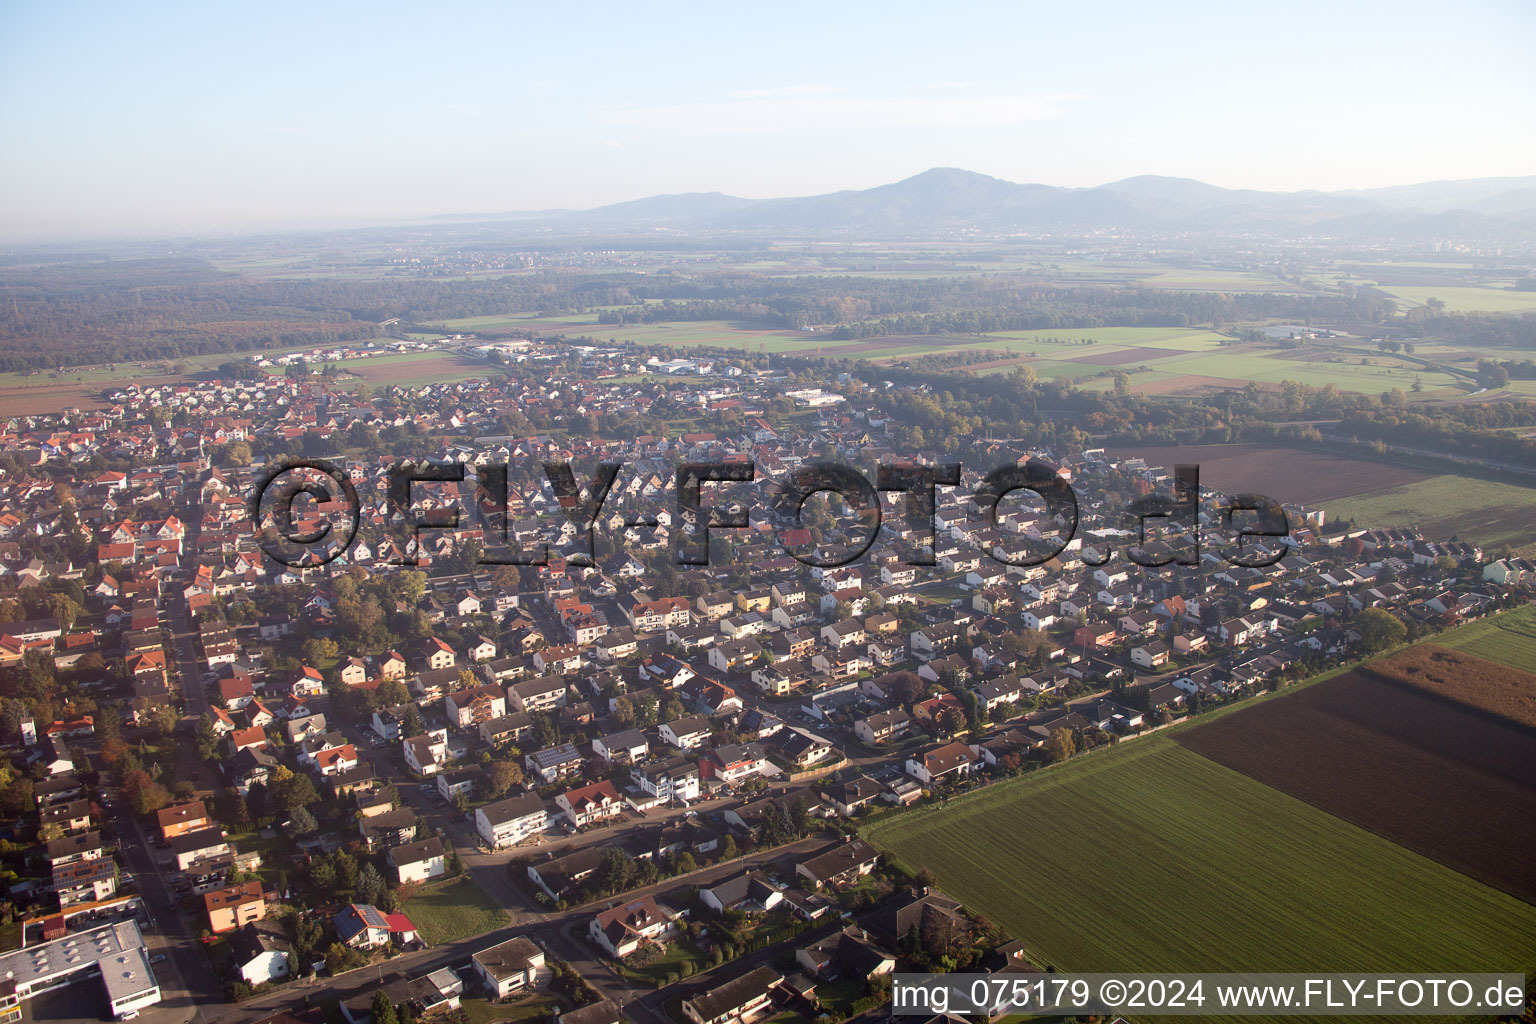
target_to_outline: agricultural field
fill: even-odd
[[[976,335],[914,335],[835,340],[828,333],[765,328],[760,323],[721,320],[649,324],[600,324],[592,313],[547,317],[526,313],[447,320],[442,326],[450,331],[542,335],[590,336],[601,341],[682,348],[705,347],[728,350],[894,362],[957,352],[990,352],[997,357],[965,368],[972,373],[1007,373],[1020,364],[1031,366],[1041,378],[1080,380],[1089,388],[1111,387],[1116,369],[1130,374],[1133,388],[1150,394],[1203,392],[1216,388],[1240,388],[1252,381],[1270,388],[1290,379],[1319,388],[1331,383],[1343,390],[1374,394],[1400,387],[1406,393],[1418,382],[1423,390],[1415,398],[1443,390],[1455,396],[1461,377],[1375,352],[1361,354],[1332,350],[1275,350],[1251,344],[1236,345],[1223,334],[1199,328],[1117,327],[996,332]]]
[[[1381,290],[1401,300],[1406,306],[1422,306],[1432,297],[1445,302],[1447,310],[1454,312],[1478,311],[1498,313],[1536,311],[1536,291],[1519,291],[1505,287],[1441,286],[1416,286],[1382,285]]]
[[[1473,623],[1461,626],[1435,638],[1433,642],[1439,646],[1465,651],[1480,657],[1504,663],[1527,672],[1536,673],[1536,606],[1524,605],[1513,610]]]
[[[1150,287],[1186,291],[1265,292],[1293,294],[1303,291],[1301,286],[1261,272],[1204,268],[1185,268],[1171,267],[1139,278],[1137,283]]]
[[[1347,496],[1381,489],[1413,486],[1433,474],[1388,463],[1274,445],[1238,444],[1173,447],[1137,446],[1110,448],[1109,453],[1117,458],[1142,457],[1151,465],[1171,469],[1178,463],[1199,464],[1202,485],[1228,494],[1249,492],[1265,494],[1277,500],[1312,505],[1330,503]],[[1334,506],[1326,504],[1331,514]]]
[[[1442,371],[1423,368],[1411,368],[1379,355],[1362,357],[1370,363],[1362,366],[1360,359],[1339,354],[1310,353],[1303,356],[1304,350],[1274,352],[1258,349],[1254,350],[1213,352],[1176,357],[1152,364],[1152,368],[1176,373],[1228,378],[1244,383],[1251,381],[1274,384],[1289,380],[1320,388],[1332,383],[1341,390],[1376,394],[1396,387],[1408,392],[1416,380],[1425,388],[1450,387],[1460,379]]]
[[[1536,874],[1531,871],[1531,851],[1536,848],[1536,733],[1526,727],[1383,678],[1379,673],[1396,673],[1390,658],[1279,699],[1252,706],[1181,733],[1177,741],[1189,750],[1524,901],[1536,904]],[[1465,682],[1469,701],[1480,691],[1475,684]]]
[[[529,335],[563,334],[569,337],[587,336],[606,342],[680,347],[704,346],[715,348],[742,350],[744,344],[749,352],[767,351],[771,353],[814,351],[818,345],[855,344],[851,342],[835,342],[815,333],[763,328],[760,324],[738,321],[716,320],[688,321],[651,324],[600,324],[596,313],[543,317],[529,313],[464,318],[446,321],[441,325],[450,331],[486,333],[525,333]]]
[[[0,388],[0,407],[7,415],[33,415],[57,413],[66,408],[92,409],[104,407],[108,404],[100,395],[102,385],[88,385],[76,384],[62,385],[55,384]],[[178,381],[184,378],[164,378],[168,381]],[[157,380],[161,378],[141,378],[141,381]]]
[[[108,404],[99,396],[101,391],[113,385],[135,384],[144,387],[183,383],[200,374],[209,374],[224,362],[245,360],[251,352],[197,354],[173,359],[66,367],[61,371],[42,371],[34,374],[0,373],[0,408],[11,414],[30,414],[56,412],[66,407],[99,408]],[[263,354],[270,356],[315,348],[311,343],[261,349]],[[183,372],[174,372],[173,367],[180,367]]]
[[[421,352],[344,361],[333,365],[367,382],[370,386],[401,385],[405,386],[489,377],[498,369],[495,365],[482,360],[445,352]]]
[[[1125,327],[1104,327],[1091,329],[1058,329],[998,332],[986,334],[985,338],[1005,340],[1020,350],[1051,350],[1044,353],[1052,358],[1070,358],[1072,354],[1082,354],[1128,347],[1158,348],[1187,352],[1217,350],[1224,342],[1230,344],[1232,339],[1222,334],[1199,328]],[[1084,346],[1084,341],[1093,341],[1093,346]]]
[[[1536,546],[1536,489],[1454,474],[1445,474],[1382,490],[1364,491],[1335,501],[1327,509],[1332,517],[1348,519],[1360,528],[1417,527],[1430,536],[1449,538],[1455,536],[1493,550],[1507,544],[1516,549]]]
[[[1153,288],[1190,291],[1254,292],[1296,293],[1302,290],[1299,286],[1262,271],[1253,271],[1236,268],[1193,267],[1132,260],[1040,259],[1034,271],[1046,279],[1066,283],[1135,284]]]
[[[1505,664],[1432,643],[1424,643],[1372,663],[1365,671],[1377,678],[1402,684],[1460,705],[1489,712],[1498,717],[1536,728],[1536,676]]]
[[[1156,733],[941,805],[881,819],[863,831],[870,841],[910,869],[930,867],[942,888],[1019,939],[1034,962],[1061,970],[1223,971],[1262,970],[1442,970],[1451,967],[1530,971],[1536,964],[1536,908],[1181,746],[1168,733]]]
[[[1272,389],[1289,379],[1318,389],[1331,383],[1342,390],[1375,394],[1398,387],[1418,399],[1442,390],[1451,395],[1463,394],[1467,382],[1453,374],[1378,352],[1338,348],[1293,350],[1275,349],[1253,344],[1234,344],[1222,334],[1196,329],[1146,328],[1108,328],[1094,331],[1008,332],[987,337],[1010,339],[1028,356],[1065,363],[1074,368],[1073,373],[1053,375],[1081,377],[1106,370],[1123,369],[1130,377],[1133,390],[1149,394],[1191,394],[1214,389],[1243,387],[1252,382]],[[1006,372],[1027,357],[969,367],[972,372]],[[1087,388],[1112,387],[1112,378],[1107,377],[1085,382]],[[1092,338],[1097,344],[1083,347],[1084,338]],[[1415,382],[1424,390],[1411,392]]]

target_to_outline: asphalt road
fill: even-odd
[[[631,984],[604,965],[584,939],[572,938],[570,930],[582,931],[593,914],[621,898],[627,900],[641,895],[679,892],[690,886],[706,885],[744,869],[783,859],[787,864],[826,843],[826,839],[810,839],[669,879],[616,897],[560,912],[549,913],[536,909],[507,875],[505,858],[461,853],[469,870],[494,901],[507,907],[514,923],[488,933],[402,955],[384,963],[329,977],[294,983],[238,1005],[203,1007],[202,1019],[213,1024],[242,1024],[306,1000],[312,1003],[369,993],[397,979],[415,977],[444,966],[463,967],[474,953],[516,936],[530,936],[553,955],[573,965],[601,997],[615,1001],[636,1024],[671,1024],[655,1015],[660,1003],[643,997],[656,995],[655,990]]]
[[[153,956],[166,952],[168,959],[154,966],[166,998],[143,1014],[148,1024],[181,1024],[249,1021],[306,1000],[316,1002],[371,991],[397,978],[414,977],[441,966],[462,966],[477,951],[519,935],[527,935],[576,968],[601,997],[613,1000],[638,1024],[670,1024],[660,1011],[660,993],[633,985],[598,959],[582,933],[590,916],[613,900],[553,914],[532,901],[508,876],[507,863],[529,853],[600,844],[625,831],[678,818],[690,810],[703,812],[730,803],[732,798],[697,802],[690,808],[662,808],[614,825],[569,836],[546,837],[542,843],[496,852],[482,851],[473,825],[450,804],[420,792],[421,780],[409,774],[395,748],[372,749],[375,774],[394,782],[402,798],[429,827],[451,839],[472,876],[493,901],[507,909],[511,922],[507,927],[449,944],[425,949],[338,977],[293,982],[238,1006],[223,1003],[223,989],[196,940],[197,930],[181,918],[168,880],[139,821],[122,833],[123,856],[138,879],[141,893],[157,924],[145,934]],[[168,617],[171,652],[178,667],[184,711],[183,729],[195,728],[208,706],[202,683],[204,668],[197,656],[197,637],[183,601],[173,597]],[[642,894],[669,892],[730,876],[743,868],[816,849],[826,841],[814,838],[665,881],[624,895],[626,899]],[[846,738],[831,730],[818,730],[790,710],[797,704],[776,705],[742,689],[743,703],[838,743]],[[849,768],[889,761],[889,755],[851,758]],[[188,546],[195,549],[197,518],[188,513]],[[745,969],[749,961],[739,960],[721,970]],[[181,736],[191,755],[191,735]],[[767,949],[753,958],[777,955]]]

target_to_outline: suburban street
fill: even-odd
[[[638,1024],[671,1024],[656,1017],[656,1004],[646,1004],[642,997],[653,990],[634,986],[601,963],[584,941],[573,939],[566,934],[571,927],[584,928],[591,915],[614,902],[711,883],[745,869],[783,860],[788,863],[825,844],[825,839],[809,839],[679,876],[609,899],[557,913],[548,913],[532,909],[522,891],[507,876],[504,859],[496,863],[481,855],[475,863],[467,853],[464,858],[475,879],[495,901],[507,908],[513,923],[490,933],[401,955],[383,964],[370,966],[335,977],[318,978],[291,984],[240,1004],[204,1007],[200,1019],[221,1024],[248,1021],[306,1000],[315,1003],[335,998],[345,999],[401,978],[418,976],[440,967],[463,967],[474,953],[519,935],[528,935],[554,956],[573,965],[603,998],[614,1000]]]

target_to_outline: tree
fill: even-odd
[[[122,780],[122,791],[133,813],[141,816],[150,814],[169,805],[169,793],[143,769],[138,769],[127,774]]]
[[[148,724],[162,738],[170,736],[174,732],[179,720],[179,715],[175,707],[169,704],[159,704],[149,711],[148,718]]]
[[[1406,639],[1407,630],[1402,621],[1384,610],[1376,608],[1368,608],[1361,611],[1356,619],[1355,628],[1361,634],[1363,650],[1367,653],[1376,653],[1401,643]]]
[[[1077,748],[1075,736],[1069,728],[1061,727],[1051,732],[1050,737],[1045,746],[1045,753],[1049,764],[1055,764],[1071,758],[1076,752]]]
[[[314,637],[304,642],[303,649],[304,660],[307,664],[314,665],[324,661],[329,661],[336,658],[339,653],[339,648],[335,641],[327,638]]]
[[[909,671],[900,671],[887,676],[884,681],[887,692],[901,704],[909,705],[921,699],[926,692],[926,684],[916,673]]]
[[[24,813],[35,809],[33,780],[23,777],[14,779],[11,783],[0,789],[0,813],[12,819]]]
[[[280,811],[291,816],[296,809],[316,804],[320,798],[309,776],[305,774],[297,774],[280,765],[273,773],[268,787],[269,793]]]
[[[381,682],[375,691],[375,700],[378,707],[392,707],[407,703],[410,698],[409,693],[402,681],[397,679],[391,679]]]
[[[357,898],[362,902],[368,904],[376,904],[385,892],[386,884],[382,875],[372,863],[367,863],[359,870],[356,891]]]
[[[394,573],[390,578],[394,586],[394,592],[399,595],[399,599],[408,606],[414,607],[421,601],[426,592],[427,578],[426,573],[415,570]]]
[[[292,835],[297,836],[311,835],[319,830],[319,825],[313,814],[305,806],[299,806],[292,813],[289,823],[289,830]]]
[[[364,961],[362,955],[357,951],[339,942],[334,942],[326,949],[325,960],[328,972],[333,976],[362,965]],[[391,1014],[393,1017],[393,1009],[391,1005]]]
[[[61,627],[65,632],[69,631],[84,609],[72,598],[66,594],[53,594],[49,600],[49,609],[54,618],[58,620]]]
[[[501,760],[492,762],[488,770],[487,776],[490,795],[494,797],[499,797],[507,793],[510,789],[523,781],[523,772],[521,767],[511,760]]]
[[[214,761],[218,757],[219,738],[213,727],[211,719],[203,718],[200,722],[196,734],[197,753],[200,760],[205,761]]]

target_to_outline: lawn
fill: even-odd
[[[1453,474],[1444,474],[1418,482],[1352,496],[1328,504],[1330,516],[1351,520],[1357,527],[1372,528],[1405,527],[1419,529],[1430,537],[1449,538],[1455,536],[1493,550],[1507,543],[1516,549],[1536,542],[1536,489]]]
[[[634,965],[620,961],[619,970],[626,976],[660,988],[664,983],[668,974],[682,975],[682,968],[685,963],[690,964],[692,969],[688,971],[689,977],[705,968],[707,961],[704,953],[686,938],[678,938],[667,946],[660,958],[644,965]]]
[[[430,945],[442,944],[501,928],[508,924],[506,912],[494,903],[467,874],[454,879],[427,884],[401,908],[417,927],[423,940]]]
[[[1485,970],[1529,971],[1536,966],[1536,909],[1181,747],[1161,732],[937,806],[880,820],[864,831],[868,839],[910,869],[930,867],[942,888],[1019,939],[1036,963],[1074,971],[1356,971]]]
[[[1536,606],[1524,605],[1518,608],[1478,622],[1468,624],[1431,638],[1429,642],[1456,649],[1481,657],[1500,662],[1530,672],[1536,672]]]
[[[560,1007],[560,1001],[554,996],[547,993],[542,993],[520,1001],[509,1004],[492,1003],[482,998],[460,998],[466,1024],[493,1024],[504,1021],[520,1022],[531,1021],[544,1022],[549,1021]]]

